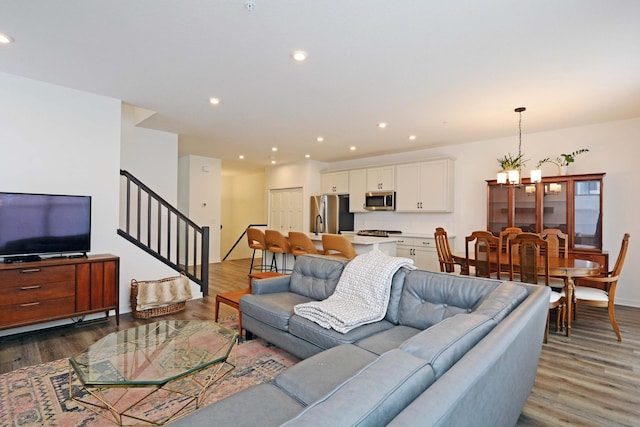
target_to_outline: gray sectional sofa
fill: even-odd
[[[177,421],[175,425],[260,426],[282,425],[291,426],[509,426],[515,424],[529,395],[535,379],[548,309],[549,291],[547,287],[402,268],[393,277],[388,308],[384,320],[358,327],[344,334],[320,326],[295,314],[293,306],[305,302],[325,299],[333,293],[346,262],[321,256],[299,256],[296,261],[292,275],[254,281],[252,294],[241,298],[240,305],[246,330],[304,359],[277,376],[273,382],[251,387]]]

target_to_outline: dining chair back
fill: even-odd
[[[260,271],[265,271],[266,267],[265,252],[267,249],[265,233],[260,229],[248,227],[246,230],[247,239],[249,248],[254,250],[253,251],[249,274],[251,274],[254,269],[259,267]],[[262,250],[262,256],[260,264],[259,263],[257,267],[255,263],[255,258],[256,250]]]
[[[569,252],[568,251],[568,235],[564,233],[559,229],[555,228],[551,228],[547,229],[544,229],[540,234],[541,237],[548,242],[548,250],[551,257],[567,257]]]
[[[324,254],[327,255],[341,258],[352,259],[356,257],[356,253],[352,243],[344,236],[336,234],[322,234],[322,241]]]
[[[474,264],[475,268],[475,276],[480,277],[492,277],[492,273],[496,273],[496,277],[500,280],[500,266],[501,258],[499,252],[500,247],[499,242],[499,238],[495,236],[490,232],[486,231],[475,231],[470,235],[465,237],[465,249],[467,266]],[[469,247],[473,243],[474,259],[473,264],[471,261]],[[491,254],[496,254],[493,260]]]
[[[548,242],[541,238],[538,234],[526,232],[522,232],[513,237],[508,240],[509,272],[509,279],[513,282],[516,272],[519,273],[520,281],[526,283],[539,284],[540,272],[540,263],[544,264],[544,272],[542,275],[546,286],[550,286]],[[558,292],[552,291],[550,295],[549,306],[549,310],[557,309],[556,318],[556,331],[560,330],[561,319],[564,314],[564,297]],[[550,314],[548,314],[544,335],[544,342],[547,343],[549,326]]]
[[[608,308],[608,313],[610,322],[619,341],[621,341],[621,335],[616,321],[614,308],[615,302],[615,294],[620,275],[625,261],[629,243],[630,233],[625,233],[623,238],[620,250],[615,264],[613,270],[600,277],[596,277],[580,278],[574,292],[574,299],[576,308],[580,305],[584,305]],[[573,313],[576,314],[575,308]]]
[[[508,250],[508,243],[510,239],[523,232],[521,228],[517,227],[507,227],[499,233],[499,236],[503,253],[506,255]]]
[[[306,233],[300,232],[291,231],[288,233],[289,241],[291,247],[291,251],[294,257],[305,254],[320,254],[320,251],[318,251],[313,242]]]
[[[436,228],[434,235],[436,247],[440,268],[440,272],[455,273],[455,264],[449,242],[447,233],[445,229],[441,227]]]

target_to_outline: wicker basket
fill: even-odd
[[[138,281],[132,278],[131,285],[130,303],[132,310],[132,316],[135,318],[140,318],[145,319],[180,312],[186,308],[186,302],[182,302],[164,305],[143,310],[137,310],[138,283],[160,283],[177,279],[185,276],[182,274],[180,276],[151,281]]]

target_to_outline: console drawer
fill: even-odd
[[[5,270],[0,271],[0,289],[18,286],[25,286],[36,285],[55,282],[71,281],[75,281],[75,265],[62,265],[58,266],[34,267],[25,266],[24,268]]]
[[[21,322],[30,322],[37,318],[42,321],[73,314],[75,310],[75,298],[71,295],[70,297],[51,299],[34,302],[10,305],[2,307],[3,316],[3,323],[10,324],[18,324]]]
[[[0,307],[8,305],[29,303],[59,298],[70,297],[75,297],[75,281],[66,281],[62,282],[15,286],[2,289],[3,297],[0,301]]]

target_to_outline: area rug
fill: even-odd
[[[0,375],[0,426],[25,427],[37,426],[88,427],[116,425],[112,421],[87,409],[69,398],[69,363],[67,358],[22,369]],[[283,370],[299,361],[297,358],[259,339],[243,342],[237,348],[236,367],[215,387],[210,387],[205,396],[201,408],[253,385],[270,381]],[[178,394],[159,392],[141,408],[143,418],[162,424],[177,407],[183,406],[187,398]],[[74,389],[78,385],[75,396],[91,398],[88,394],[79,389],[79,384],[74,381]],[[148,424],[125,418],[122,422],[127,425],[143,425]]]

